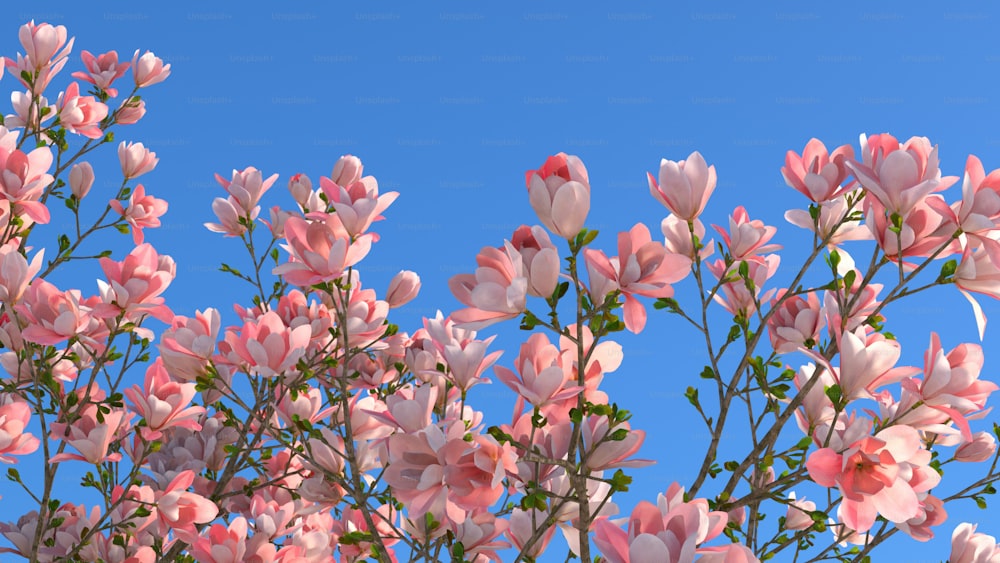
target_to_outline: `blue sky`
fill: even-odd
[[[162,229],[147,231],[147,240],[176,259],[178,276],[166,297],[178,315],[213,306],[228,312],[235,294],[247,305],[252,294],[216,269],[223,259],[239,267],[237,244],[205,230],[212,200],[223,193],[212,175],[250,166],[281,176],[264,205],[293,205],[284,188],[290,175],[303,171],[317,182],[343,153],[359,155],[383,188],[402,194],[376,229],[383,237],[362,269],[364,284],[382,291],[398,269],[415,269],[424,280],[421,298],[396,312],[402,330],[415,331],[422,316],[460,307],[446,288],[449,276],[471,270],[480,247],[500,245],[518,225],[537,222],[525,196],[524,173],[560,150],[580,156],[588,168],[593,192],[588,226],[603,231],[597,245],[613,253],[615,233],[643,221],[655,232],[666,211],[649,196],[644,175],[657,170],[661,157],[679,161],[696,149],[717,169],[720,184],[702,219],[723,226],[734,206],[744,203],[752,217],[780,227],[775,241],[785,245],[779,283],[803,257],[804,233],[781,218],[785,210],[808,202],[784,183],[779,172],[786,150],[800,151],[812,136],[831,147],[856,142],[860,133],[928,136],[940,148],[943,173],[961,176],[967,154],[978,154],[988,171],[1000,166],[1000,137],[993,119],[1000,109],[995,77],[1000,69],[1000,46],[988,42],[1000,13],[978,5],[962,3],[903,11],[881,6],[813,8],[791,2],[747,5],[731,2],[585,4],[509,3],[501,7],[447,1],[420,7],[388,2],[335,6],[247,2],[240,5],[131,4],[102,7],[50,3],[8,10],[0,51],[8,57],[18,52],[17,27],[28,19],[66,25],[77,45],[60,87],[79,66],[78,52],[151,50],[173,66],[169,80],[143,92],[149,114],[137,125],[118,131],[116,140],[140,140],[158,154],[160,166],[142,179],[148,192],[171,203]],[[636,471],[633,491],[617,500],[626,513],[641,498],[652,500],[673,481],[690,482],[698,464],[683,453],[698,449],[706,438],[690,425],[695,415],[682,396],[704,364],[697,338],[680,319],[653,312],[645,334],[619,337],[627,361],[605,380],[609,394],[634,414],[633,426],[649,432],[642,456],[659,460],[655,467]],[[970,308],[952,287],[888,309],[889,327],[903,342],[903,363],[919,365],[931,330],[940,331],[945,349],[977,338]],[[981,531],[1000,535],[1000,527],[970,502],[949,505],[950,518],[928,546],[908,540],[890,542],[896,560],[937,561],[946,558],[951,530],[962,520],[982,519]],[[509,421],[513,395],[498,383],[471,393],[486,409],[492,424]],[[986,378],[997,381],[1000,306],[981,298],[988,316]],[[119,179],[112,150],[94,162],[98,179],[91,197]],[[513,324],[495,329],[508,366],[523,335]],[[680,303],[692,303],[692,282],[677,285]],[[11,90],[16,82],[8,75],[1,84]]]

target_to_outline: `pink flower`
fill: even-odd
[[[822,240],[827,240],[826,247],[830,250],[838,250],[841,256],[841,275],[854,268],[854,263],[850,256],[839,247],[843,242],[858,240],[870,240],[872,236],[870,230],[855,220],[845,220],[850,214],[854,212],[854,208],[848,208],[847,197],[840,197],[819,204],[819,215],[815,221],[806,209],[793,209],[785,212],[784,217],[789,223],[814,232]]]
[[[161,295],[174,279],[176,267],[172,258],[165,255],[159,255],[149,243],[137,245],[120,263],[105,256],[98,261],[108,281],[98,280],[102,301],[124,314],[126,318],[132,321],[140,321],[147,313],[164,322],[170,322],[173,316]]]
[[[661,231],[665,237],[664,245],[670,253],[677,254],[691,258],[695,258],[695,252],[692,238],[692,234],[697,238],[702,247],[698,254],[697,259],[704,260],[714,252],[713,241],[705,241],[706,230],[702,222],[698,218],[693,221],[693,233],[687,222],[673,214],[670,214],[661,221]]]
[[[790,493],[788,507],[785,519],[785,529],[790,530],[803,530],[812,527],[814,523],[810,513],[816,510],[816,506],[814,502],[805,500],[805,498],[797,499],[794,493]]]
[[[273,174],[265,180],[260,171],[251,166],[241,171],[232,170],[232,180],[227,180],[217,173],[214,177],[230,196],[230,200],[233,204],[239,216],[244,217],[256,218],[259,212],[258,203],[265,192],[269,190],[278,178],[278,174]]]
[[[624,467],[643,467],[656,463],[650,460],[640,459],[628,459],[638,451],[645,439],[645,432],[641,430],[632,430],[628,423],[624,422],[611,426],[607,416],[591,415],[584,421],[582,436],[584,443],[585,466],[594,471]],[[617,439],[616,433],[620,433],[625,430],[623,439]]]
[[[528,279],[525,275],[523,259],[510,243],[505,241],[502,248],[484,247],[477,256],[476,261],[479,266],[474,274],[460,274],[452,277],[449,281],[449,287],[457,299],[468,307],[455,312],[451,316],[455,323],[470,329],[477,330],[500,321],[516,317],[526,310],[527,304]]]
[[[167,201],[146,194],[144,186],[140,183],[131,194],[127,211],[118,200],[109,200],[109,205],[117,212],[123,216],[132,227],[133,239],[136,245],[142,244],[144,239],[143,229],[159,227],[161,223],[159,218],[167,212],[168,206]]]
[[[934,534],[931,528],[942,524],[947,518],[947,513],[941,500],[935,496],[925,493],[920,503],[920,510],[916,516],[904,522],[896,523],[896,526],[915,540],[925,542],[933,538]]]
[[[708,166],[701,154],[697,150],[689,155],[687,160],[677,162],[661,159],[658,181],[651,174],[647,174],[651,195],[678,217],[687,221],[694,221],[702,212],[716,186],[716,172],[714,166]]]
[[[964,462],[980,462],[992,458],[995,453],[997,446],[996,440],[992,433],[980,431],[972,435],[972,441],[964,443],[957,448],[953,458],[957,461]]]
[[[16,396],[4,394],[0,400],[0,461],[10,464],[16,463],[17,459],[11,456],[30,454],[37,450],[40,444],[39,439],[25,431],[32,418],[32,412],[28,403]]]
[[[77,200],[81,200],[89,193],[94,181],[94,174],[93,169],[89,162],[82,162],[73,165],[70,172],[69,181],[71,192]]]
[[[161,531],[164,535],[169,530],[173,530],[182,541],[193,543],[197,540],[197,531],[196,524],[208,523],[215,519],[219,510],[217,506],[206,498],[198,494],[185,491],[192,485],[195,475],[193,471],[187,470],[179,473],[163,491],[156,491],[155,502]]]
[[[704,554],[701,560],[739,563],[757,560],[751,555],[739,549],[745,546],[734,545],[720,548],[698,547],[702,544],[720,535],[725,529],[728,519],[726,512],[709,511],[706,499],[695,499],[687,503],[673,494],[670,499],[661,494],[656,505],[642,500],[634,509],[628,519],[628,531],[623,530],[605,517],[599,518],[594,523],[595,533],[594,542],[608,563],[650,563],[654,562],[683,563],[694,561],[697,554]],[[683,489],[673,484],[667,493],[683,493]]]
[[[295,368],[298,361],[304,354],[312,332],[308,325],[299,326],[293,329],[286,326],[274,311],[269,311],[257,319],[247,320],[241,328],[231,327],[226,331],[224,342],[219,345],[220,350],[232,363],[245,365],[249,373],[263,377],[275,377]]]
[[[718,226],[712,225],[722,236],[733,260],[738,261],[757,255],[769,253],[781,249],[781,245],[773,244],[766,244],[774,235],[778,229],[772,226],[767,226],[760,220],[750,220],[745,207],[738,206],[730,217],[730,233]]]
[[[519,356],[515,359],[514,364],[517,374],[502,366],[494,366],[494,371],[499,379],[531,404],[540,407],[552,401],[561,401],[578,395],[582,388],[570,380],[570,371],[564,367],[559,349],[552,345],[543,333],[535,333],[521,346]]]
[[[863,162],[847,161],[846,166],[851,169],[861,185],[885,207],[890,214],[897,214],[905,218],[919,201],[932,192],[944,190],[956,182],[958,177],[941,177],[936,146],[932,146],[926,137],[913,137],[901,145],[889,134],[877,135],[869,139],[862,133],[861,140]]]
[[[274,268],[273,273],[277,275],[283,275],[289,283],[304,287],[331,281],[344,275],[345,271],[362,260],[369,252],[374,237],[369,233],[356,237],[353,241],[335,214],[317,214],[316,219],[311,221],[292,216],[285,222],[285,237],[288,243],[282,246],[290,253],[290,261]]]
[[[854,332],[846,331],[837,338],[840,355],[840,368],[831,368],[841,388],[842,395],[848,402],[861,398],[872,398],[875,390],[882,386],[900,381],[920,371],[915,367],[894,367],[902,352],[898,341],[886,339],[879,333],[872,333],[866,336],[865,327],[858,327]],[[821,357],[813,355],[817,360]]]
[[[993,536],[976,532],[977,524],[961,523],[955,529],[952,535],[952,542],[949,563],[1000,563],[1000,547]]]
[[[170,328],[162,333],[159,344],[160,356],[167,370],[174,378],[186,381],[192,381],[206,373],[215,349],[221,322],[221,318],[217,310],[210,308],[203,311],[197,311],[194,319],[178,315],[172,319]]]
[[[519,552],[523,551],[528,539],[532,537],[534,533],[546,520],[547,514],[536,509],[525,511],[519,508],[514,508],[509,517],[509,524],[505,535]],[[524,555],[536,558],[543,553],[550,542],[557,528],[551,525]]]
[[[743,261],[747,266],[747,278],[753,282],[753,292],[748,289],[745,281],[740,278],[722,284],[720,292],[716,292],[713,299],[733,315],[743,315],[748,317],[757,311],[758,304],[769,301],[776,290],[769,290],[760,295],[760,291],[766,282],[775,274],[780,263],[780,255],[772,254],[761,257],[753,257]],[[712,263],[707,264],[708,270],[718,279],[732,278],[734,271],[733,265],[727,266],[724,260],[718,259]]]
[[[199,561],[206,563],[242,563],[246,561],[248,524],[246,519],[241,516],[234,519],[229,523],[228,527],[222,524],[215,523],[191,545],[191,554]]]
[[[19,252],[16,244],[7,244],[0,246],[0,302],[10,306],[20,302],[32,279],[41,270],[44,256],[44,249],[36,253],[29,265],[25,256]]]
[[[153,85],[163,81],[169,76],[171,64],[163,65],[163,61],[147,50],[140,58],[138,49],[136,50],[131,63],[136,86],[141,88]]]
[[[819,334],[824,325],[824,320],[818,295],[814,292],[810,292],[804,299],[800,294],[785,299],[769,319],[767,325],[772,346],[777,353],[782,354],[795,351],[801,347],[809,347],[809,345],[818,343]],[[781,289],[777,293],[772,305],[787,294],[787,289]]]
[[[101,420],[98,420],[98,405],[89,404],[80,410],[79,417],[70,424],[59,422],[50,424],[51,433],[50,438],[63,440],[81,453],[77,454],[64,453],[53,456],[50,461],[54,463],[69,460],[85,461],[91,464],[97,464],[107,461],[116,462],[122,458],[120,453],[107,454],[110,444],[120,439],[120,434],[127,430],[131,416],[122,409],[115,409],[101,415]]]
[[[123,101],[117,112],[116,123],[123,125],[135,124],[146,114],[145,101],[134,97]]]
[[[85,49],[81,53],[81,57],[87,72],[79,71],[72,73],[72,76],[95,85],[98,89],[106,91],[109,96],[114,97],[118,95],[117,89],[110,87],[113,81],[123,76],[130,66],[128,62],[118,63],[118,53],[114,50],[95,56]]]
[[[957,218],[939,195],[931,195],[915,203],[903,218],[898,233],[885,209],[877,201],[869,203],[865,221],[875,240],[886,255],[895,262],[909,256],[928,256],[949,245],[957,228]],[[944,257],[952,253],[952,249],[947,249],[937,257]],[[912,269],[907,263],[903,265]]]
[[[956,285],[972,306],[981,341],[984,336],[987,319],[980,305],[968,292],[975,292],[990,296],[996,299],[1000,299],[1000,271],[984,248],[972,250],[971,246],[967,246],[955,274],[955,281]]]
[[[15,214],[24,215],[36,222],[43,224],[48,223],[50,216],[48,208],[39,201],[45,190],[53,181],[53,177],[48,172],[54,159],[49,147],[39,147],[26,154],[19,150],[13,148],[13,142],[9,143],[0,143],[0,198],[10,201]],[[0,127],[0,136],[6,137],[6,130]]]
[[[663,298],[673,296],[673,289],[671,284],[681,280],[690,272],[691,259],[686,256],[668,253],[662,243],[653,241],[647,227],[639,222],[629,232],[618,233],[618,250],[619,254],[616,258],[608,259],[601,250],[584,249],[585,260],[601,275],[614,281],[625,297],[624,316],[626,328],[635,333],[640,332],[644,327],[646,319],[645,310],[634,295]]]
[[[153,170],[158,163],[158,159],[155,152],[150,151],[141,143],[130,143],[126,144],[123,140],[118,147],[118,155],[123,175],[126,180],[133,179]]]
[[[816,204],[833,200],[844,193],[845,189],[842,185],[849,173],[844,162],[855,159],[853,149],[850,145],[842,145],[829,154],[823,142],[813,137],[806,145],[801,156],[791,150],[786,153],[785,165],[781,170],[782,175],[788,185],[803,194]]]
[[[550,231],[566,239],[574,238],[582,229],[590,208],[590,186],[586,168],[578,157],[564,153],[559,153],[548,158],[540,169],[526,171],[526,182],[531,205],[541,221]]]
[[[289,179],[288,188],[293,198],[303,211],[317,211],[318,209],[309,207],[309,201],[314,195],[312,182],[308,176],[300,173],[294,175]]]
[[[995,170],[986,176],[982,163],[977,157],[970,155],[967,160],[962,187],[962,200],[951,205],[956,215],[962,231],[978,245],[982,245],[990,254],[993,263],[1000,263],[1000,243],[989,236],[997,229],[996,223],[1000,218],[1000,170]]]
[[[946,355],[941,346],[939,336],[932,332],[930,344],[925,354],[924,380],[910,379],[903,382],[903,386],[919,397],[924,404],[949,416],[960,429],[965,440],[971,441],[972,437],[966,416],[984,409],[988,397],[999,388],[994,382],[978,380],[984,363],[984,355],[980,346],[973,344],[962,344],[957,346]]]
[[[511,239],[511,245],[517,250],[523,261],[523,271],[528,279],[528,294],[547,299],[551,297],[558,283],[558,278],[560,270],[560,261],[557,249],[551,242],[544,229],[539,226],[531,226],[523,225],[515,230]]]
[[[367,231],[371,224],[384,218],[381,214],[399,196],[398,192],[390,192],[380,195],[377,182],[373,176],[361,177],[362,169],[361,161],[355,157],[348,155],[340,158],[335,165],[332,179],[325,177],[320,178],[321,189],[336,212],[345,228],[354,237]]]
[[[213,211],[219,220],[219,223],[204,223],[204,227],[213,232],[223,233],[227,237],[233,237],[240,236],[247,231],[247,224],[243,210],[239,209],[239,203],[231,196],[225,199],[220,197],[214,199],[212,206]],[[256,219],[256,214],[251,214],[249,218],[252,220]]]
[[[108,107],[103,103],[96,101],[93,96],[80,96],[78,82],[72,82],[67,88],[65,92],[59,96],[57,103],[60,123],[70,132],[80,134],[91,139],[100,139],[104,135],[99,124],[108,114]]]
[[[144,419],[146,425],[141,427],[142,436],[146,441],[159,440],[164,430],[171,428],[186,428],[193,431],[200,431],[202,427],[197,420],[206,412],[203,407],[189,406],[196,393],[195,383],[180,383],[171,379],[164,367],[159,359],[146,370],[144,385],[141,389],[137,384],[124,392],[135,412]]]
[[[826,487],[839,487],[842,497],[838,513],[840,520],[853,530],[862,533],[870,530],[878,514],[895,523],[901,523],[916,517],[920,512],[920,502],[917,495],[929,491],[940,481],[940,475],[928,465],[931,460],[930,452],[922,448],[919,432],[908,426],[892,426],[881,431],[874,436],[861,439],[841,453],[831,448],[823,448],[811,453],[805,465],[816,484]]]
[[[24,300],[14,308],[30,324],[22,332],[23,339],[42,345],[55,345],[86,333],[91,322],[91,309],[82,303],[80,292],[76,290],[60,291],[57,287],[43,279],[37,277],[29,285],[24,294]]]
[[[35,24],[33,20],[19,28],[19,39],[25,50],[25,55],[18,54],[17,60],[5,59],[5,65],[25,86],[31,88],[33,94],[39,94],[45,90],[53,77],[65,66],[74,41],[71,37],[67,43],[67,29],[63,26],[53,26],[47,23]],[[25,70],[31,77],[27,82],[21,74]]]
[[[390,282],[389,287],[386,293],[386,302],[393,308],[402,306],[409,302],[417,296],[421,286],[419,277],[415,272],[404,270],[395,275]]]

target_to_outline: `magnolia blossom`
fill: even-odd
[[[854,151],[850,145],[843,145],[835,149],[831,155],[820,139],[812,138],[806,145],[801,156],[791,150],[786,153],[785,165],[781,170],[782,175],[789,186],[795,189],[816,203],[828,202],[840,196],[846,188],[842,186],[849,173],[844,162],[854,159]]]
[[[111,88],[111,84],[117,79],[124,75],[131,65],[126,62],[118,63],[118,53],[113,50],[96,56],[84,49],[81,53],[82,61],[87,70],[86,72],[79,71],[72,73],[72,76],[95,85],[98,89],[106,91],[110,97],[115,97],[119,94],[116,88]]]
[[[131,63],[135,84],[139,88],[147,87],[165,80],[170,74],[170,64],[164,65],[162,60],[147,50],[140,58],[138,49],[136,50]]]
[[[579,157],[562,153],[549,157],[540,169],[526,171],[526,181],[531,205],[541,221],[550,231],[566,239],[574,238],[583,227],[585,220],[590,208],[590,188],[587,170]]]
[[[651,195],[678,217],[687,221],[694,221],[702,212],[716,186],[716,173],[714,165],[709,167],[700,153],[696,150],[685,160],[677,162],[661,159],[658,179],[647,173]]]
[[[80,96],[78,83],[74,82],[69,85],[64,93],[60,95],[57,102],[60,123],[69,131],[93,139],[101,138],[104,134],[99,124],[108,114],[108,108],[105,104],[98,101],[92,96]]]
[[[452,314],[451,318],[457,323],[471,329],[477,330],[503,320],[518,317],[527,307],[526,301],[528,289],[528,281],[524,271],[524,262],[520,253],[507,241],[501,248],[486,247],[481,250],[476,259],[479,266],[474,274],[460,274],[452,277],[449,281],[449,287],[457,299],[467,307]]]
[[[161,225],[159,218],[166,213],[168,206],[167,201],[146,194],[144,185],[138,184],[129,199],[129,206],[127,211],[118,200],[110,200],[109,205],[125,219],[132,228],[133,240],[136,245],[141,245],[144,240],[143,228],[157,227]]]
[[[809,455],[806,466],[812,479],[823,487],[839,487],[842,497],[838,513],[840,520],[850,528],[858,532],[866,532],[871,528],[878,514],[897,524],[905,522],[919,515],[921,507],[918,495],[928,491],[937,485],[941,477],[929,464],[931,460],[930,451],[923,449],[918,431],[909,426],[893,426],[856,442],[842,452],[829,448],[822,448]]]
[[[123,140],[118,147],[118,155],[123,175],[126,180],[133,179],[153,170],[157,164],[159,160],[156,156],[156,153],[149,150],[141,143],[125,143]]]

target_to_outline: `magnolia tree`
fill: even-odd
[[[789,151],[782,174],[807,199],[785,218],[812,233],[812,249],[786,287],[763,290],[779,268],[775,230],[737,207],[712,243],[700,218],[716,184],[716,171],[696,152],[679,162],[664,160],[649,181],[651,195],[669,211],[656,237],[641,223],[618,234],[615,256],[593,247],[598,233],[585,227],[592,193],[586,166],[576,157],[558,153],[526,176],[527,196],[542,225],[519,227],[502,245],[481,250],[474,273],[454,276],[450,288],[464,307],[406,334],[388,321],[389,311],[413,299],[421,286],[416,273],[400,271],[382,296],[362,285],[359,267],[380,237],[371,229],[399,194],[382,192],[353,155],[339,158],[329,176],[292,175],[287,184],[296,205],[259,218],[262,198],[278,179],[251,167],[217,179],[227,195],[212,203],[218,221],[205,226],[243,244],[246,263],[221,267],[252,287],[252,302],[235,305],[236,325],[223,328],[218,308],[175,315],[161,295],[175,277],[175,262],[144,241],[144,229],[157,227],[168,206],[136,180],[156,167],[156,155],[140,143],[118,143],[121,184],[112,195],[92,192],[95,175],[118,179],[119,170],[96,170],[86,159],[146,113],[138,91],[168,78],[170,67],[152,54],[81,53],[82,66],[51,104],[49,86],[69,60],[72,44],[64,27],[30,22],[19,29],[24,52],[3,61],[16,89],[0,134],[0,362],[6,372],[0,397],[0,461],[10,465],[7,476],[33,504],[23,516],[0,526],[8,552],[34,561],[174,562],[409,561],[533,561],[544,557],[622,562],[865,559],[885,538],[902,533],[922,542],[944,531],[948,502],[970,498],[983,505],[1000,475],[995,434],[977,428],[996,384],[980,379],[983,349],[972,342],[947,350],[933,333],[921,366],[898,366],[902,346],[887,329],[886,305],[936,286],[953,284],[972,302],[981,335],[986,319],[971,293],[1000,297],[1000,171],[989,173],[970,155],[955,202],[941,195],[960,178],[940,175],[937,147],[917,136],[903,143],[884,133],[830,151],[814,138],[800,155]],[[622,348],[611,335],[645,330],[649,306],[682,318],[704,337],[706,367],[677,381],[710,435],[696,479],[622,513],[613,499],[631,485],[627,469],[653,463],[636,457],[645,435],[601,388],[603,376],[621,366]],[[467,398],[490,370],[514,394],[510,422],[491,425]],[[966,522],[953,527],[951,561],[1000,561],[996,540]],[[528,335],[509,364],[476,332],[501,321],[518,321]],[[97,291],[54,286],[52,273],[90,260],[101,265]],[[129,253],[83,251],[114,229],[133,236]],[[953,463],[983,463],[983,477],[974,481],[941,483]],[[33,248],[57,211],[69,218],[55,248]],[[840,245],[868,239],[871,258],[856,263]],[[676,300],[671,285],[690,275],[698,291],[686,300]],[[738,437],[738,456],[723,461],[719,446],[726,435]],[[67,472],[83,476],[78,486],[65,484]],[[807,363],[788,368],[786,353]],[[720,327],[714,307],[728,312]]]

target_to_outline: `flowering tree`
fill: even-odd
[[[782,172],[788,184],[808,199],[807,208],[787,211],[787,221],[812,233],[811,250],[786,288],[764,289],[780,268],[776,230],[737,206],[714,244],[701,220],[716,184],[716,171],[696,152],[649,175],[650,192],[669,212],[656,239],[642,223],[618,234],[615,256],[595,248],[598,233],[585,227],[591,199],[590,178],[580,158],[560,153],[525,175],[529,201],[543,225],[521,226],[502,245],[481,250],[474,273],[455,276],[449,286],[464,308],[425,320],[411,335],[388,321],[389,312],[418,295],[420,277],[404,269],[381,296],[362,284],[359,268],[380,238],[372,229],[399,194],[382,192],[356,156],[338,158],[329,176],[292,175],[287,183],[296,208],[273,207],[260,219],[262,199],[279,178],[250,167],[216,178],[226,194],[211,205],[218,219],[205,227],[243,243],[247,266],[221,268],[252,287],[251,303],[235,305],[237,324],[224,328],[218,308],[176,315],[161,296],[176,275],[174,260],[144,241],[144,229],[158,227],[169,206],[134,180],[154,169],[159,159],[141,143],[118,144],[122,183],[109,201],[91,194],[96,170],[85,158],[146,114],[139,90],[167,79],[171,68],[150,52],[121,63],[116,52],[81,55],[83,66],[51,105],[45,94],[68,61],[73,43],[64,27],[30,22],[19,29],[24,52],[2,62],[19,86],[0,131],[0,361],[6,373],[0,398],[0,460],[35,504],[17,521],[0,525],[10,553],[35,561],[349,561],[372,560],[533,561],[550,552],[610,562],[757,561],[775,557],[860,560],[894,533],[926,542],[947,519],[946,503],[968,497],[983,505],[1000,476],[995,434],[977,428],[996,384],[980,378],[984,351],[970,342],[947,349],[933,332],[921,366],[898,366],[902,346],[888,330],[887,305],[937,286],[954,285],[970,300],[981,336],[987,320],[972,293],[1000,296],[1000,171],[989,173],[970,155],[956,202],[941,194],[960,179],[941,176],[936,148],[926,138],[861,137],[860,152],[811,140],[800,155],[789,151]],[[710,434],[698,476],[686,487],[673,483],[654,503],[642,501],[622,520],[613,499],[632,483],[626,470],[653,462],[636,457],[646,435],[600,386],[623,362],[614,334],[648,327],[648,304],[682,318],[704,337],[707,365],[684,393]],[[489,424],[468,398],[491,370],[516,398],[510,424]],[[1000,561],[997,541],[964,524],[954,527],[952,561]],[[103,273],[96,295],[58,287],[47,279],[79,260],[97,261]],[[529,334],[509,365],[477,331],[513,319]],[[83,249],[109,229],[132,235],[130,252],[87,255]],[[943,487],[949,463],[990,463],[982,479]],[[64,466],[86,467],[81,483],[95,504],[64,500]],[[73,229],[56,235],[57,249],[33,249],[57,211],[71,215]],[[871,240],[868,266],[859,267],[843,244]],[[690,275],[699,291],[691,300],[675,298],[673,285]],[[721,461],[720,444],[735,435],[742,457]],[[720,328],[708,312],[718,306],[733,320]],[[15,467],[40,467],[37,484]],[[117,91],[131,70],[129,93]],[[785,356],[808,361],[790,368]]]

